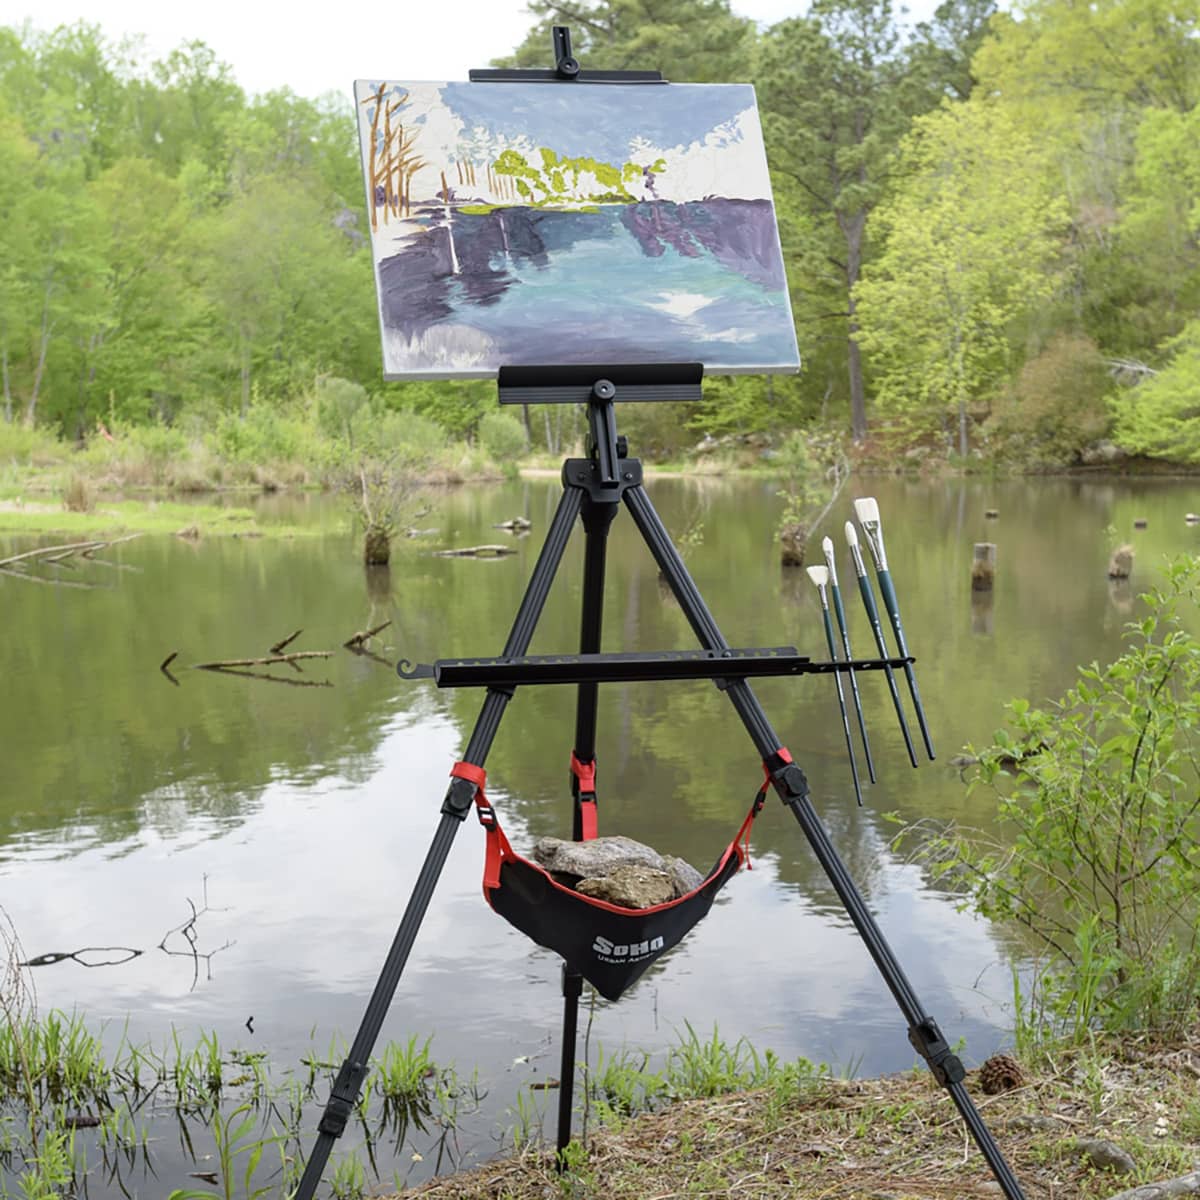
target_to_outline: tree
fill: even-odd
[[[798,323],[803,347],[809,337],[837,339],[843,351],[853,436],[860,441],[867,432],[865,394],[854,289],[866,260],[869,217],[886,190],[894,150],[914,115],[935,105],[946,85],[932,69],[949,61],[943,54],[908,52],[889,0],[815,0],[807,17],[786,20],[769,30],[762,43],[758,73],[768,151],[784,220],[799,237],[784,244],[798,282]],[[972,8],[982,22],[986,6]]]
[[[856,291],[863,323],[859,339],[877,369],[879,404],[894,411],[957,415],[959,454],[968,452],[968,404],[1011,370],[1010,335],[1016,318],[1052,294],[1056,281],[1052,270],[1067,216],[1066,204],[1054,191],[1036,145],[1005,110],[988,101],[949,106],[918,119],[900,154],[903,183],[876,216],[886,247]]]
[[[1172,340],[1167,348],[1175,353],[1166,367],[1135,387],[1127,398],[1121,397],[1116,401],[1117,417],[1114,434],[1119,444],[1131,452],[1183,462],[1200,463],[1200,319],[1193,319],[1178,338]]]
[[[659,69],[670,80],[695,82],[742,81],[749,77],[755,34],[753,21],[730,12],[729,0],[581,0],[577,3],[560,3],[555,0],[530,0],[527,9],[538,21],[512,55],[496,60],[497,65],[527,67],[551,65],[551,26],[564,25],[571,29],[573,52],[586,69]]]

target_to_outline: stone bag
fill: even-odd
[[[584,894],[556,880],[547,868],[514,852],[483,792],[483,772],[473,767],[467,777],[477,784],[476,807],[487,834],[483,886],[484,895],[492,909],[538,944],[559,954],[570,968],[589,981],[605,999],[616,1000],[665,952],[675,946],[708,912],[718,892],[748,860],[748,840],[753,821],[764,804],[766,785],[758,792],[741,827],[707,875],[692,890],[672,900],[645,908],[627,908]],[[456,764],[455,773],[471,764]]]

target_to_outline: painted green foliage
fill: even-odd
[[[538,149],[541,166],[537,167],[516,150],[509,148],[502,152],[493,166],[495,173],[513,178],[519,195],[527,203],[538,206],[552,206],[634,201],[637,197],[629,190],[629,185],[640,182],[647,171],[653,175],[664,172],[667,164],[661,158],[644,167],[634,162],[626,162],[620,167],[586,156],[574,157],[562,156],[547,147]],[[604,190],[598,192],[590,187],[591,179]]]
[[[1009,332],[1016,319],[1051,295],[1055,285],[1051,270],[1067,221],[1066,205],[1055,192],[1035,142],[1000,106],[975,100],[920,117],[901,151],[902,189],[877,212],[876,229],[885,247],[857,288],[862,326],[860,341],[876,363],[879,407],[936,421],[953,412],[959,419],[959,452],[966,454],[966,406],[1011,372]]]

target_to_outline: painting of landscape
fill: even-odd
[[[502,365],[702,362],[709,373],[797,371],[799,361],[754,90],[746,85],[606,85],[518,83],[417,83],[359,80],[355,92],[387,378],[491,378]]]

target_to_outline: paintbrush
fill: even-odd
[[[836,617],[845,658],[848,664],[853,661],[849,635],[837,574],[833,540],[827,536],[822,539],[822,548],[828,572],[828,585],[830,601]],[[876,783],[876,775],[865,723],[865,718],[855,672],[852,666],[848,666],[847,670],[870,779],[872,783]]]
[[[874,497],[854,500],[855,513],[862,528],[873,560],[881,593],[896,640],[899,657],[910,658],[902,626],[897,597],[888,566],[878,505]],[[911,663],[906,662],[903,667],[916,713],[927,754],[932,761],[935,755]]]
[[[891,665],[886,661],[889,657],[873,593],[859,546],[857,531],[851,521],[845,523],[845,533],[850,549],[863,602],[871,624],[880,657],[885,660],[883,668],[892,697],[895,709],[911,763],[916,768],[918,762]]]
[[[832,663],[837,664],[837,655],[828,599],[826,592],[829,573],[826,566],[809,566],[806,571],[817,588],[821,603],[826,639]],[[840,671],[835,668],[833,673],[836,685],[842,722],[858,806],[863,806],[861,787],[857,770]]]

